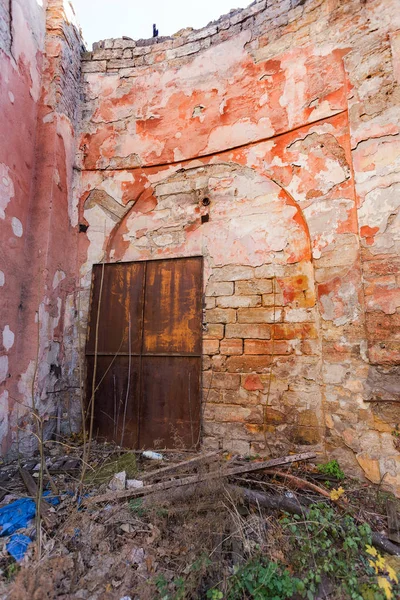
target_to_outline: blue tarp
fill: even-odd
[[[26,528],[35,516],[36,512],[36,502],[30,498],[22,498],[12,502],[4,507],[0,507],[0,536],[11,536],[6,545],[7,551],[19,562],[23,557],[31,540],[28,536],[21,534],[14,534],[17,530]],[[54,506],[60,503],[60,499],[51,495],[51,490],[46,490],[43,494],[47,502]]]
[[[23,498],[16,500],[5,506],[0,508],[0,536],[10,535],[19,529],[27,527],[29,522],[35,517],[36,509],[36,504],[34,500],[30,498]]]
[[[18,533],[12,535],[6,545],[6,548],[9,554],[18,562],[22,560],[26,552],[29,545],[32,541],[31,538],[23,534],[16,534]]]

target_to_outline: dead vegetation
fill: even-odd
[[[52,518],[49,524],[42,518],[40,559],[33,543],[19,566],[2,549],[1,558],[2,577],[1,598],[13,600],[75,599],[116,600],[127,597],[133,600],[240,599],[328,598],[333,599],[358,598],[378,600],[397,597],[399,590],[396,580],[399,558],[383,552],[397,553],[400,548],[387,539],[386,497],[380,490],[356,481],[342,480],[318,471],[312,463],[312,453],[272,460],[248,459],[216,453],[200,454],[180,452],[164,452],[162,461],[149,460],[134,452],[123,453],[118,447],[93,442],[84,483],[79,483],[83,447],[70,445],[68,457],[60,456],[60,445],[49,442],[47,452],[53,456],[48,462],[48,474],[44,476],[44,488],[49,487],[49,476],[59,492],[60,504],[54,508],[42,501]],[[26,490],[21,479],[15,477],[7,484],[14,495],[23,495]],[[110,479],[121,470],[125,472],[120,489],[109,490]],[[125,473],[142,487],[125,488]],[[397,500],[390,499],[392,514],[400,509]]]

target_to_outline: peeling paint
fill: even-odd
[[[10,329],[9,325],[6,325],[3,330],[2,335],[3,345],[7,352],[11,349],[14,343],[15,336],[13,332]]]
[[[400,134],[398,65],[400,17],[395,0],[367,2],[332,0],[329,5],[308,0],[292,9],[289,2],[260,2],[199,32],[189,30],[159,43],[141,45],[129,40],[105,40],[81,56],[81,41],[67,2],[48,0],[46,13],[37,0],[14,0],[13,40],[0,35],[2,71],[0,169],[0,236],[10,255],[0,274],[0,286],[7,282],[1,328],[5,355],[0,357],[5,413],[0,412],[0,440],[4,453],[10,450],[19,420],[24,416],[23,449],[32,450],[31,422],[18,403],[32,404],[32,385],[42,414],[54,415],[64,401],[53,391],[61,381],[72,388],[78,382],[78,329],[84,339],[93,262],[203,255],[207,330],[203,340],[203,379],[210,392],[204,410],[204,445],[257,453],[264,452],[263,415],[268,397],[267,428],[276,453],[307,447],[339,460],[350,473],[379,481],[400,495],[400,464],[389,435],[396,420],[386,407],[388,387],[379,418],[370,403],[374,369],[384,369],[388,378],[399,366]],[[267,393],[270,364],[274,363],[271,390]],[[71,410],[75,416],[78,398],[72,397]],[[274,358],[270,341],[274,326]]]

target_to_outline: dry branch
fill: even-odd
[[[49,504],[45,502],[40,502],[38,509],[43,520],[43,521],[48,529],[54,528],[56,524],[56,520],[55,516],[51,511]],[[35,499],[37,498],[38,490],[36,483],[30,473],[24,468],[20,468],[19,471],[22,479],[30,495]]]
[[[300,478],[288,473],[284,472],[278,471],[272,469],[264,471],[267,474],[277,476],[283,478],[289,482],[293,483],[297,488],[302,489],[308,489],[317,493],[329,499],[331,498],[330,493],[326,490],[306,480]]]

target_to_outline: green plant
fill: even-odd
[[[141,498],[134,498],[129,501],[129,508],[140,518],[144,516],[145,516],[146,512],[145,508],[143,506],[143,499]]]
[[[378,577],[377,563],[371,560],[371,530],[367,524],[358,525],[350,515],[340,516],[330,505],[320,503],[311,506],[304,521],[300,516],[286,517],[282,523],[288,533],[293,549],[293,566],[302,576],[303,589],[298,589],[301,595],[309,600],[318,597],[321,585],[328,581],[335,593],[335,598],[355,600],[365,600],[372,597],[376,600],[391,598],[382,587],[382,577]],[[389,587],[395,589],[396,581]]]
[[[326,463],[321,464],[317,466],[318,472],[335,478],[339,480],[343,479],[345,476],[344,472],[341,469],[338,462],[334,459]]]
[[[239,600],[246,598],[257,600],[284,600],[292,597],[295,592],[301,590],[302,584],[300,580],[292,576],[287,569],[269,560],[265,555],[260,555],[253,558],[239,568],[229,581],[228,586],[227,600]],[[208,598],[222,598],[222,596],[211,595],[207,595]],[[215,589],[211,592],[215,594]]]
[[[182,600],[187,597],[185,586],[185,580],[181,577],[176,578],[172,581],[170,585],[163,574],[157,576],[154,580],[155,585],[157,589],[158,595],[159,600]]]
[[[207,599],[212,600],[222,600],[223,598],[223,593],[219,590],[214,588],[209,590],[208,590],[206,595]]]
[[[11,581],[15,576],[18,572],[20,568],[18,564],[14,561],[8,564],[5,570],[5,576],[7,581]]]

